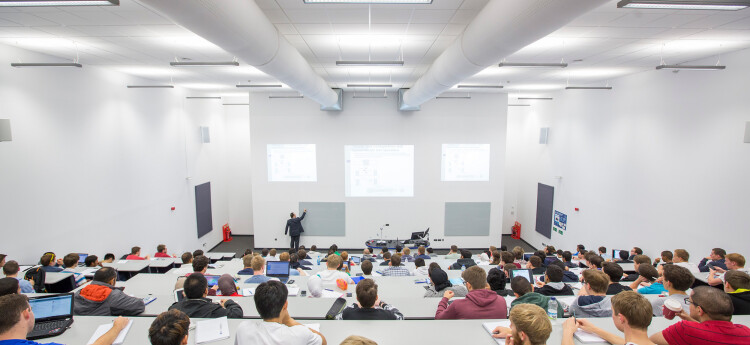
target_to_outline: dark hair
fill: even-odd
[[[371,261],[369,260],[364,260],[361,264],[361,269],[364,275],[370,275],[372,272],[373,266]]]
[[[543,262],[546,258],[546,254],[545,252],[541,250],[538,250],[534,252],[534,256],[538,256],[542,261]]]
[[[559,266],[555,265],[550,265],[546,268],[545,274],[549,280],[549,282],[562,282],[563,276],[563,271]]]
[[[564,251],[562,254],[563,261],[567,262],[571,262],[572,258],[572,253],[569,251]]]
[[[294,218],[295,214],[296,213],[292,212],[290,214],[290,218]]]
[[[638,270],[638,274],[643,277],[649,282],[653,282],[657,277],[658,279],[658,272],[654,266],[649,263],[647,264],[640,264]]]
[[[401,255],[399,254],[395,254],[397,255],[392,255],[390,259],[391,263],[391,266],[396,267],[400,266],[401,264]]]
[[[489,283],[490,287],[494,291],[505,290],[506,282],[506,276],[503,270],[497,268],[493,268],[488,271],[487,278],[487,283]]]
[[[661,252],[661,257],[667,260],[672,261],[673,259],[673,254],[671,251],[667,250]]]
[[[694,305],[697,307],[701,307],[704,312],[709,316],[711,320],[730,321],[734,312],[734,307],[730,296],[720,289],[708,286],[698,286],[693,288],[691,297]]]
[[[297,251],[297,255],[300,261],[306,259],[307,255],[307,251],[306,253],[305,249],[300,249]]]
[[[623,260],[628,260],[629,256],[629,253],[627,251],[621,250],[619,253],[620,259]]]
[[[594,265],[598,268],[601,268],[604,261],[604,260],[601,256],[595,255],[594,257],[593,255],[589,261],[590,264]]]
[[[7,277],[3,278],[0,278],[0,296],[18,293],[19,286],[19,282],[16,278],[12,278]]]
[[[84,265],[87,267],[95,267],[97,260],[98,262],[98,257],[95,255],[88,255],[84,260]]]
[[[501,245],[499,249],[501,251],[507,251],[507,246],[505,245]]]
[[[190,323],[189,317],[183,312],[178,309],[172,309],[158,315],[152,323],[148,331],[148,335],[151,345],[177,345],[181,344],[183,339],[188,335]]]
[[[261,283],[256,289],[254,296],[254,300],[256,308],[261,318],[265,320],[276,318],[278,318],[287,300],[288,291],[286,286],[279,281],[272,281],[274,280]]]
[[[428,267],[428,272],[433,269],[436,268],[441,268],[439,264],[436,262],[431,262],[429,266]]]
[[[456,252],[458,251],[458,247],[455,245],[451,245],[450,249],[451,251]]]
[[[204,255],[204,251],[200,249],[195,250],[192,254],[194,258],[198,256]]]
[[[693,284],[695,280],[694,275],[686,268],[676,265],[672,264],[670,265],[664,265],[663,272],[664,282],[668,281],[672,284],[673,288],[679,291],[685,291],[689,289]]]
[[[547,266],[555,266],[559,267],[562,271],[565,271],[566,266],[565,265],[562,261],[558,260],[556,260],[552,262]]]
[[[107,253],[106,255],[105,253],[104,260],[111,260],[109,259],[114,260],[115,258],[115,257],[113,253]]]
[[[267,248],[263,248],[261,251],[261,255],[264,257],[268,256],[269,254],[269,249]]]
[[[424,259],[422,258],[416,258],[414,262],[416,267],[418,268],[426,265]]]
[[[243,256],[247,255],[251,255],[253,253],[252,249],[248,249],[250,248],[246,249]]]
[[[54,254],[45,254],[41,257],[40,262],[40,264],[43,266],[47,266],[51,264],[54,258]]]
[[[334,252],[338,251],[338,246],[336,244],[332,244],[329,248],[334,250]]]
[[[186,279],[184,283],[184,293],[186,297],[190,299],[194,299],[203,297],[206,292],[208,285],[207,280],[203,274],[194,273],[189,275]]]
[[[502,251],[500,254],[501,260],[506,264],[515,262],[514,261],[514,255],[511,253],[506,251]]]
[[[371,308],[374,304],[377,299],[378,295],[378,287],[374,280],[370,279],[362,279],[356,286],[356,297],[358,301],[362,308]]]
[[[599,252],[601,253],[605,253],[607,252],[607,248],[603,246],[600,246],[598,249]]]
[[[137,246],[135,246],[131,248],[131,253],[129,254],[133,255],[138,254],[136,253],[140,252],[141,248]]]
[[[554,255],[556,250],[556,248],[554,246],[550,245],[545,248],[545,254],[552,255]]]
[[[517,276],[511,279],[511,287],[512,291],[520,296],[522,296],[530,292],[532,288],[530,283],[525,277]]]
[[[159,244],[157,247],[157,252],[162,252],[166,249],[166,245],[162,244]]]
[[[471,258],[472,254],[469,250],[463,249],[460,251],[460,255],[464,258]]]
[[[27,295],[14,293],[8,295],[0,296],[0,310],[3,310],[0,314],[0,334],[6,333],[10,330],[20,321],[21,313],[29,307],[28,299]]]
[[[63,259],[63,264],[66,268],[73,267],[77,266],[77,264],[79,260],[79,255],[74,253],[71,253],[66,255]]]
[[[431,267],[428,271],[428,275],[432,281],[434,285],[435,291],[439,292],[453,285],[449,281],[447,273],[439,267]]]
[[[3,271],[4,275],[8,276],[9,275],[14,275],[18,273],[20,269],[20,267],[17,261],[11,260],[7,261],[3,267]]]
[[[207,257],[202,255],[200,255],[193,258],[192,266],[194,272],[202,272],[209,265],[210,261],[211,260]]]
[[[577,247],[578,252],[580,253],[580,251],[585,250],[585,246],[582,244],[578,244]]]
[[[390,260],[392,256],[390,252],[385,252],[383,255],[383,259],[386,260]]]
[[[114,268],[110,267],[102,267],[95,272],[93,279],[95,281],[109,284],[112,280],[117,278],[117,272]]]
[[[542,260],[539,256],[535,255],[534,255],[529,258],[529,261],[534,268],[538,268],[542,266]]]
[[[434,253],[434,249],[431,247],[429,247],[426,249],[427,253],[431,253],[430,254]]]
[[[556,253],[558,256],[562,256],[564,251],[562,249],[558,249],[556,252]]]
[[[609,276],[611,282],[618,283],[622,278],[623,274],[623,270],[619,264],[612,262],[608,262],[603,264],[602,271]]]
[[[383,253],[389,252],[388,249],[388,247],[386,246],[384,246],[380,248]]]
[[[398,244],[395,248],[395,250],[398,254],[399,253],[404,249],[399,245]]]
[[[188,264],[193,258],[193,257],[192,253],[188,252],[186,252],[182,254],[181,258],[182,264]]]
[[[317,250],[317,246],[316,245],[312,245],[310,249],[311,251],[315,251]]]
[[[635,252],[637,255],[641,255],[643,254],[643,250],[642,249],[638,247],[635,247],[633,248]]]
[[[726,255],[726,251],[724,249],[720,248],[713,248],[712,250],[714,254],[719,256],[723,259],[724,259]]]

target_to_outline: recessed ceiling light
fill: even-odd
[[[235,86],[238,88],[275,88],[282,87],[282,85],[280,84],[239,84]]]
[[[22,67],[74,67],[81,68],[82,66],[81,64],[77,63],[11,63],[11,67],[21,68]]]
[[[174,85],[127,85],[127,88],[174,88]]]
[[[202,62],[186,61],[184,62],[170,62],[170,65],[176,67],[191,67],[195,66],[199,67],[208,66],[239,66],[239,62],[235,61],[221,62]]]
[[[471,97],[470,95],[466,95],[464,96],[440,96],[434,97],[437,99],[471,99]]]
[[[300,99],[305,97],[302,95],[287,95],[289,96],[281,95],[276,96],[270,95],[267,97],[270,99]]]
[[[248,103],[225,103],[221,105],[228,106],[245,105],[251,105]]]
[[[617,7],[620,8],[658,9],[671,9],[694,10],[740,10],[750,6],[750,0],[623,0],[618,2]]]
[[[516,99],[521,100],[553,100],[553,98],[551,97],[519,97]]]
[[[304,3],[330,3],[353,4],[431,4],[433,0],[304,0]]]
[[[119,0],[44,0],[46,1],[38,0],[0,0],[0,7],[46,7],[55,6],[53,7],[62,6],[119,6]]]
[[[387,88],[392,87],[392,84],[347,84],[347,87],[376,87]]]
[[[612,90],[612,87],[608,86],[566,86],[566,88],[564,89],[571,90]]]
[[[345,60],[336,61],[336,66],[404,66],[404,61],[397,60],[391,61],[365,61]]]
[[[656,66],[656,70],[667,69],[677,69],[698,70],[723,70],[727,67],[723,65],[670,65],[664,64]]]
[[[521,106],[532,106],[529,104],[508,104],[508,106],[514,106],[512,107]]]
[[[221,99],[221,97],[209,96],[187,96],[186,99]]]
[[[456,86],[458,87],[457,88],[498,88],[503,88],[503,86],[499,85],[478,85],[464,84],[460,84]]]
[[[497,65],[500,67],[517,67],[540,68],[564,68],[569,65],[566,63],[523,63],[525,62],[518,63],[506,62],[502,62]]]

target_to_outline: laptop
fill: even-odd
[[[174,291],[174,296],[175,302],[180,302],[186,299],[186,297],[184,293],[184,289],[178,289]]]
[[[80,266],[84,266],[85,264],[85,260],[89,255],[85,253],[78,253],[79,258],[78,265]]]
[[[534,255],[534,253],[524,253],[524,260],[527,261],[531,258],[530,257]]]
[[[283,261],[268,261],[266,264],[266,270],[265,274],[269,277],[276,277],[283,281],[288,279],[289,275],[290,263],[286,261],[282,262]]]
[[[361,258],[356,256],[352,256],[350,260],[356,264],[360,264],[361,262]]]
[[[204,276],[207,280],[208,286],[211,287],[218,285],[218,281],[220,277],[221,276],[210,275],[206,275]]]
[[[33,330],[27,335],[27,339],[32,340],[56,336],[65,332],[73,324],[73,293],[44,296],[29,297],[29,303],[34,314],[35,318],[35,324]]]
[[[520,276],[526,278],[529,282],[533,283],[534,282],[533,275],[532,271],[529,269],[515,269],[510,271],[510,278],[512,279],[518,276]]]
[[[620,252],[624,250],[621,250],[613,249],[612,252],[612,259],[615,260],[615,259],[618,260],[620,259]]]

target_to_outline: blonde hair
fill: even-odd
[[[347,251],[344,251],[339,254],[341,254],[340,256],[342,260],[343,261],[347,261],[349,255]]]
[[[269,251],[269,255],[272,256],[276,256],[277,252],[276,249],[272,249]]]
[[[243,259],[243,265],[246,267],[250,267],[252,264],[252,260],[254,256],[252,254],[248,254],[248,255],[243,256],[242,261]]]
[[[514,306],[511,310],[509,318],[511,322],[519,333],[524,332],[532,345],[544,345],[548,339],[552,331],[552,326],[546,312],[540,307],[534,304],[525,303]]]
[[[403,249],[403,254],[406,255],[410,255],[410,249],[407,247]]]
[[[370,339],[360,336],[355,335],[351,335],[342,341],[340,345],[376,345],[378,344],[374,341]]]
[[[735,263],[740,267],[744,267],[746,262],[745,257],[742,255],[738,253],[730,253],[725,256],[725,260],[731,261]]]
[[[342,258],[338,255],[334,254],[332,254],[327,257],[327,267],[329,268],[338,269],[342,262]]]
[[[262,256],[256,256],[252,258],[251,263],[251,267],[254,271],[258,271],[262,270],[265,264],[265,258],[264,260]]]

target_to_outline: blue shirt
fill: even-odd
[[[251,268],[244,268],[244,269],[239,271],[237,274],[240,275],[252,275],[254,274],[254,270]]]
[[[656,282],[651,284],[651,285],[646,287],[642,287],[637,290],[638,293],[643,294],[660,294],[667,291],[661,283],[656,283]]]
[[[39,343],[34,341],[22,339],[15,339],[11,340],[4,340],[0,341],[0,345],[62,345],[64,344],[54,343]]]
[[[42,266],[42,269],[46,272],[48,273],[53,272],[59,272],[63,271],[63,269],[59,267],[51,266]]]
[[[15,277],[19,281],[19,285],[22,293],[35,293],[35,291],[33,287],[30,282],[22,278]]]
[[[245,283],[256,283],[258,284],[266,282],[270,280],[271,280],[271,278],[264,275],[255,275],[245,281]]]
[[[415,261],[417,258],[421,258],[425,260],[429,260],[432,259],[430,256],[425,254],[426,255],[418,255],[415,257]]]

